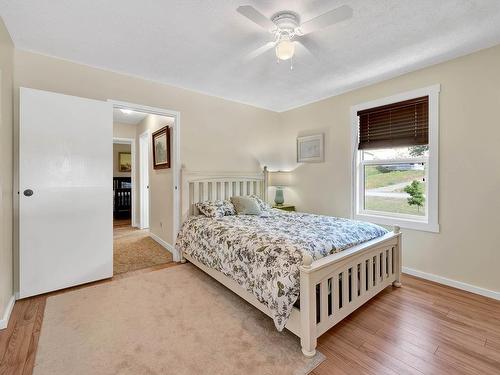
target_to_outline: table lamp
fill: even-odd
[[[283,187],[291,185],[291,172],[276,171],[278,172],[269,172],[269,186],[273,186],[277,188],[276,189],[275,197],[274,201],[276,205],[283,205],[284,201]]]

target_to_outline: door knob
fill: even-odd
[[[23,194],[28,197],[32,196],[33,194],[33,190],[29,189],[25,189],[27,190],[24,190]]]

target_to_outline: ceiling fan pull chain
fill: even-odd
[[[293,68],[293,55],[290,59],[290,69],[292,72]]]

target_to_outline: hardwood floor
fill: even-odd
[[[500,374],[500,302],[490,299],[405,275],[402,288],[396,289],[388,288],[319,339],[318,347],[328,358],[313,373],[314,375],[339,374]]]
[[[403,287],[399,289],[388,288],[349,317],[319,338],[318,348],[327,358],[312,374],[316,375],[337,374],[500,374],[500,302],[405,275],[403,279]],[[47,294],[16,302],[8,328],[0,333],[0,374],[31,374],[34,362]],[[170,264],[129,273],[100,282],[107,282],[139,273],[148,272],[176,265]]]
[[[113,222],[113,226],[114,228],[119,227],[127,226],[131,226],[131,219],[114,219]]]

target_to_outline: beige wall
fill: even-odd
[[[1,73],[0,80],[0,157],[0,271],[0,319],[2,319],[4,312],[13,293],[13,274],[12,270],[13,260],[13,198],[13,191],[12,187],[13,175],[13,122],[12,113],[13,67],[13,44],[2,20],[0,18],[0,69]]]
[[[172,246],[174,245],[173,234],[173,190],[172,186],[173,182],[172,168],[168,169],[153,169],[153,158],[152,147],[150,147],[149,158],[150,213],[149,224],[150,231]],[[137,132],[137,139],[136,150],[139,150],[139,135],[149,130],[150,137],[153,132],[165,126],[173,127],[173,119],[166,117],[153,115],[149,115],[138,125]],[[139,189],[136,189],[137,215],[140,209]],[[170,137],[171,143],[171,161],[173,157],[172,149],[173,137],[173,129],[171,129]],[[140,183],[140,168],[137,168],[136,182]],[[139,154],[137,151],[136,165],[139,165]]]
[[[306,106],[282,114],[283,132],[281,142],[287,144],[288,165],[293,167],[295,155],[295,140],[297,135],[325,132],[326,163],[300,165],[295,172],[294,200],[300,210],[342,216],[350,216],[351,192],[351,130],[350,107],[356,104],[439,83],[441,87],[440,101],[439,210],[440,234],[404,229],[403,264],[407,267],[500,292],[500,237],[498,228],[500,223],[500,123],[494,113],[500,106],[500,45],[477,53]]]
[[[181,158],[187,169],[194,170],[235,171],[254,171],[277,156],[273,146],[278,135],[277,123],[280,114],[265,110],[137,78],[94,68],[25,51],[15,50],[16,71],[15,76],[15,103],[18,103],[18,88],[23,86],[101,100],[111,99],[179,111],[181,115]]]
[[[119,153],[123,152],[127,153],[131,153],[131,145],[129,144],[120,144],[114,143],[113,146],[113,177],[131,177],[131,172],[120,172],[119,169]]]
[[[153,169],[153,160],[152,149],[150,149],[149,162],[150,219],[150,231],[172,246],[174,245],[173,232],[173,224],[172,215],[173,209],[172,168],[168,169]],[[148,130],[150,135],[149,142],[152,133],[165,126],[170,126],[171,146],[171,160],[173,160],[173,151],[174,119],[169,117],[153,115],[149,115],[137,125],[114,123],[113,136],[116,138],[130,138],[135,140],[135,148],[136,152],[135,159],[135,176],[136,186],[134,186],[134,192],[136,205],[134,222],[139,223],[140,207],[140,194],[139,190],[140,182],[139,136]],[[115,176],[130,176],[130,174],[116,174],[117,164],[117,160],[114,160],[115,166]],[[131,146],[114,144],[114,154],[117,154],[118,150],[115,146],[127,146],[129,151]]]
[[[255,171],[274,160],[280,160],[286,156],[274,147],[279,135],[279,114],[269,111],[153,82],[24,51],[16,50],[15,55],[16,70],[14,79],[15,93],[14,98],[15,108],[18,108],[19,87],[28,87],[101,100],[110,99],[178,111],[181,115],[181,160],[187,169],[197,171]],[[172,204],[159,198],[152,192],[151,203],[151,230],[169,243],[173,243],[170,226],[172,222],[161,217],[171,212],[166,205]],[[150,176],[153,185],[158,177],[159,187],[165,188],[170,185],[168,181],[168,171],[151,171]],[[113,136],[130,137],[128,128],[122,124]],[[165,192],[159,190],[158,197],[165,197]],[[139,213],[139,202],[135,212]]]
[[[307,211],[344,216],[350,215],[350,105],[441,82],[440,149],[440,214],[441,234],[404,230],[404,265],[416,269],[500,292],[500,275],[497,270],[500,259],[497,230],[500,209],[498,189],[500,185],[499,125],[488,113],[500,107],[500,46],[490,49],[284,113],[280,114],[140,79],[28,52],[16,50],[13,55],[16,66],[14,81],[14,114],[18,107],[18,88],[24,86],[102,100],[112,99],[174,110],[181,112],[181,158],[187,169],[209,171],[254,171],[264,164],[278,170],[295,167],[295,136],[323,131],[326,135],[326,163],[298,166],[295,175],[296,185],[285,192],[288,201]],[[12,175],[11,141],[12,131],[2,125],[2,176],[4,217],[11,214],[10,180]],[[11,279],[10,222],[4,220],[2,227],[7,236],[2,238],[2,299],[11,292]],[[12,67],[9,55],[12,51],[11,43],[5,46],[6,34],[0,29],[2,41],[0,61],[3,70],[2,95],[3,108],[10,108],[7,83]],[[8,125],[11,114],[2,110],[2,118]]]
[[[113,137],[116,138],[124,138],[135,139],[137,130],[137,125],[131,124],[125,124],[117,122],[114,122],[113,127]]]

